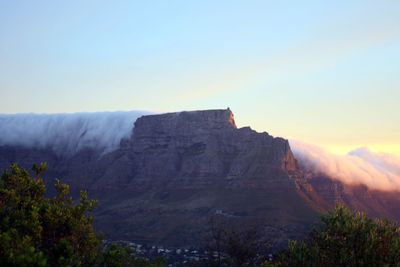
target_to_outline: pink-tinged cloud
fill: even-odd
[[[377,153],[371,152],[368,148],[364,147],[363,147],[350,152],[349,155],[358,157],[362,159],[372,165],[379,170],[391,173],[394,175],[400,176],[400,158],[394,155],[386,153]]]
[[[372,152],[365,148],[361,148],[353,151],[346,155],[341,156],[332,154],[317,146],[299,141],[291,140],[290,143],[294,154],[303,168],[316,173],[325,174],[335,179],[337,179],[347,184],[356,185],[362,184],[367,186],[372,189],[390,191],[400,191],[400,159],[394,155]]]

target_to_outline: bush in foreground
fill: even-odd
[[[45,164],[34,166],[34,178],[25,170],[14,164],[0,177],[0,266],[104,266],[111,267],[134,266],[153,267],[164,266],[163,261],[150,261],[134,257],[132,251],[116,244],[112,244],[104,248],[101,244],[100,239],[93,229],[93,218],[90,214],[96,204],[95,200],[90,200],[85,192],[81,192],[79,201],[74,200],[70,195],[68,185],[55,181],[56,195],[51,198],[45,196],[46,187],[41,175],[46,168]],[[399,266],[400,258],[400,229],[397,224],[384,220],[372,220],[362,213],[355,213],[342,206],[338,206],[321,219],[322,223],[320,228],[311,232],[307,241],[290,241],[287,249],[278,255],[273,262],[265,261],[262,266],[288,266],[292,267],[315,266]],[[228,249],[226,253],[232,261],[230,265],[242,266],[247,265],[251,266],[254,258],[254,247],[247,244],[254,238],[241,238],[237,235],[223,235],[229,237],[224,243]]]
[[[15,164],[11,166],[9,171],[5,171],[0,179],[0,266],[94,266],[116,267],[121,266],[162,266],[160,262],[150,262],[135,258],[130,250],[114,244],[104,249],[101,244],[100,239],[93,228],[93,218],[90,214],[97,202],[89,199],[86,192],[81,192],[79,202],[70,197],[69,186],[56,180],[55,184],[56,194],[52,199],[45,196],[46,187],[41,175],[46,170],[46,163],[39,165],[34,165],[34,178],[27,171]]]
[[[400,258],[400,229],[397,224],[384,220],[374,220],[369,218],[363,213],[357,212],[353,213],[344,206],[339,205],[326,215],[322,216],[322,226],[317,230],[311,232],[307,241],[289,241],[288,249],[280,254],[274,262],[265,262],[262,267],[273,266],[289,266],[293,267],[316,266],[399,266]]]

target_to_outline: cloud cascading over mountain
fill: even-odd
[[[108,152],[118,148],[122,138],[127,138],[130,136],[134,123],[138,117],[150,113],[141,111],[129,111],[125,112],[106,112],[84,113],[58,114],[28,114],[0,115],[0,145],[17,145],[32,148],[51,148],[59,154],[70,154],[84,148],[92,148],[104,152]]]
[[[290,142],[293,153],[298,160],[301,166],[307,170],[317,173],[325,174],[335,179],[338,179],[345,183],[357,185],[362,184],[367,186],[372,189],[391,191],[395,190],[400,191],[400,159],[394,155],[382,153],[375,153],[365,148],[360,148],[350,152],[346,155],[335,155],[328,152],[317,146],[299,141],[291,140]]]
[[[105,153],[112,151],[118,148],[122,138],[129,138],[135,121],[138,117],[151,113],[140,111],[128,111],[126,112],[104,112],[60,114],[28,114],[0,115],[0,145],[22,146],[29,148],[52,148],[57,154],[70,155],[84,148],[90,148]],[[353,151],[344,156],[334,155],[314,145],[298,141],[290,140],[291,147],[301,166],[307,170],[328,175],[334,179],[338,179],[348,184],[363,184],[371,188],[382,190],[400,190],[400,159],[394,155],[372,152],[365,148],[361,148]]]

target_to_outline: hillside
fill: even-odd
[[[136,120],[130,137],[123,139],[115,150],[104,152],[89,146],[74,153],[61,153],[51,148],[2,145],[0,149],[0,168],[5,168],[13,161],[29,168],[34,162],[47,161],[49,167],[48,178],[58,178],[71,184],[74,193],[81,189],[87,189],[92,197],[99,199],[99,206],[96,212],[96,226],[111,239],[133,240],[141,243],[158,244],[173,246],[201,246],[212,219],[217,219],[227,225],[244,228],[256,225],[279,243],[289,238],[300,238],[305,234],[321,212],[334,205],[336,201],[344,202],[350,207],[362,209],[375,216],[393,217],[399,206],[394,194],[370,191],[363,187],[350,187],[329,178],[308,173],[298,167],[287,140],[273,137],[266,133],[259,133],[247,127],[237,129],[232,111],[228,109],[171,113],[143,116]]]

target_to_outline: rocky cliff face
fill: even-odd
[[[255,224],[266,227],[283,239],[288,235],[293,237],[298,235],[307,223],[315,219],[316,212],[297,194],[295,180],[289,176],[296,170],[296,163],[287,140],[273,137],[265,133],[257,133],[248,127],[237,129],[231,110],[208,110],[202,111],[173,113],[158,115],[143,116],[136,121],[130,140],[123,142],[120,149],[107,156],[112,163],[108,169],[91,187],[91,191],[99,193],[99,198],[108,195],[106,202],[99,210],[99,224],[102,229],[112,229],[113,237],[177,245],[198,244],[203,237],[210,219],[216,216],[230,224],[250,225]]]
[[[308,176],[298,167],[287,140],[273,137],[266,133],[259,133],[247,127],[237,129],[232,111],[228,109],[172,113],[143,116],[136,121],[130,138],[122,140],[120,147],[112,152],[104,154],[94,149],[84,149],[72,155],[60,155],[48,148],[36,149],[20,147],[0,146],[0,168],[5,168],[12,162],[17,162],[28,168],[35,162],[47,161],[49,166],[48,178],[59,178],[71,184],[74,192],[83,189],[89,190],[89,194],[99,200],[99,207],[96,213],[97,227],[112,239],[134,240],[139,242],[181,246],[200,245],[211,219],[221,220],[227,225],[235,225],[241,227],[256,225],[262,228],[277,241],[300,237],[307,232],[307,228],[317,219],[318,212],[328,209],[337,201],[344,202],[350,206],[363,209],[375,215],[386,205],[390,207],[383,215],[395,212],[400,205],[394,196],[369,191],[364,188],[351,188],[325,177]]]
[[[49,168],[46,176],[50,184],[53,178],[59,178],[70,184],[74,193],[86,188],[92,197],[99,199],[99,207],[96,212],[97,227],[112,239],[135,240],[140,242],[182,246],[187,245],[201,245],[211,219],[216,219],[242,228],[251,225],[261,226],[273,238],[284,242],[288,238],[298,238],[307,232],[307,227],[317,219],[318,212],[331,208],[338,202],[344,203],[350,207],[368,212],[372,216],[400,219],[400,202],[396,193],[372,191],[362,186],[349,186],[325,176],[306,172],[298,167],[287,140],[256,132],[249,127],[237,128],[232,111],[228,109],[173,113],[143,116],[136,120],[130,137],[122,140],[119,148],[105,154],[90,146],[73,154],[61,154],[51,148],[32,148],[0,145],[0,168],[4,169],[13,162],[17,162],[28,168],[35,162],[47,161]]]
[[[122,140],[120,148],[110,153],[100,154],[94,150],[83,150],[71,156],[60,156],[49,149],[36,150],[19,147],[0,146],[0,167],[5,168],[12,160],[28,166],[36,161],[48,160],[50,168],[47,176],[60,178],[72,185],[73,190],[88,189],[90,194],[99,199],[100,204],[96,214],[98,227],[112,238],[173,245],[200,245],[211,218],[218,217],[228,224],[245,225],[256,224],[263,227],[283,239],[288,236],[296,237],[309,222],[315,219],[316,213],[297,192],[295,180],[290,174],[296,172],[296,163],[287,140],[273,137],[265,133],[258,133],[248,127],[238,129],[235,124],[233,113],[228,109],[173,113],[144,116],[136,120],[130,139]]]
[[[210,110],[203,111],[172,113],[160,115],[145,116],[140,118],[136,121],[129,147],[122,148],[131,156],[136,171],[131,180],[136,184],[145,183],[160,180],[164,183],[176,182],[194,186],[211,184],[217,181],[225,181],[231,184],[244,183],[265,178],[265,172],[283,173],[295,169],[296,163],[289,147],[288,141],[280,138],[274,138],[265,133],[258,133],[247,127],[237,130],[231,110]]]

